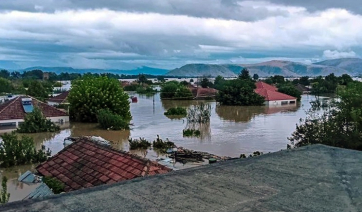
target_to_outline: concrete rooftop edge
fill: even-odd
[[[250,201],[259,203],[264,201],[266,211],[270,204],[276,204],[274,198],[285,191],[289,192],[293,184],[288,184],[287,180],[295,180],[294,177],[302,176],[308,179],[312,179],[317,183],[327,183],[330,187],[322,187],[323,191],[327,193],[330,191],[324,189],[331,188],[331,194],[340,195],[344,194],[343,189],[340,194],[334,193],[341,189],[339,185],[339,172],[347,173],[362,173],[362,169],[356,168],[356,162],[362,163],[362,152],[353,150],[343,149],[321,145],[313,145],[300,148],[265,154],[257,157],[242,159],[235,159],[223,162],[176,171],[165,174],[124,181],[110,185],[104,185],[38,199],[13,202],[0,206],[0,211],[37,211],[38,206],[43,204],[54,204],[56,212],[56,204],[65,204],[69,200],[77,199],[72,204],[77,204],[84,205],[82,196],[93,196],[99,193],[107,195],[107,191],[118,190],[120,196],[126,195],[129,188],[140,191],[144,185],[148,185],[152,186],[155,182],[167,184],[168,181],[174,181],[175,178],[193,180],[197,181],[204,178],[210,179],[210,182],[205,182],[205,185],[199,184],[192,185],[193,187],[201,186],[200,190],[207,188],[213,188],[214,183],[209,184],[215,179],[208,178],[208,174],[214,177],[221,177],[214,182],[227,183],[223,178],[228,178],[232,181],[235,180],[235,186],[248,190],[253,194]],[[263,194],[260,194],[252,188],[260,183],[261,188],[265,189]],[[139,211],[148,211],[143,209],[149,207],[158,207],[150,203],[145,203],[145,207],[140,206]],[[354,199],[362,200],[362,192],[358,195],[359,190],[353,193],[357,195]],[[245,195],[240,195],[239,190],[235,190],[232,196],[239,195],[243,199]],[[173,182],[168,185],[177,189],[178,183]],[[156,190],[156,195],[164,195],[161,190]],[[168,197],[170,204],[175,203],[176,200]],[[307,182],[301,182],[300,185],[304,184],[309,186],[314,185]],[[352,203],[349,204],[352,208],[356,205],[351,197]],[[316,205],[314,209],[317,208],[322,209],[324,205]],[[258,194],[269,201],[258,199]],[[354,182],[354,178],[353,182],[359,189],[360,183]],[[302,205],[301,208],[310,209],[308,206]],[[114,200],[110,199],[109,202],[111,206]],[[202,173],[206,176],[198,176],[198,173]],[[231,204],[232,208],[237,210],[236,206]],[[245,179],[241,182],[238,176]],[[303,194],[302,198],[310,198]],[[137,202],[138,195],[133,199]],[[129,211],[128,208],[124,206],[125,211]],[[206,211],[200,206],[200,211]],[[64,211],[74,211],[72,208]],[[287,185],[280,184],[285,181]],[[325,175],[329,172],[331,176]],[[330,182],[326,179],[330,177]],[[159,205],[164,205],[160,201]],[[221,207],[224,202],[220,202]],[[244,203],[250,207],[249,203]],[[102,195],[98,198],[104,198]],[[226,191],[219,190],[223,192],[230,192]],[[279,201],[283,202],[284,198]],[[339,170],[335,170],[337,166]],[[316,194],[316,198],[320,197]],[[286,209],[282,207],[278,209]],[[257,208],[264,208],[260,206]]]

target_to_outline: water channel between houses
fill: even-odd
[[[250,154],[255,151],[260,151],[265,153],[278,151],[285,148],[289,142],[287,139],[295,129],[296,124],[299,123],[300,118],[305,118],[306,112],[310,107],[310,101],[314,100],[313,96],[304,95],[301,102],[297,106],[269,107],[262,106],[256,107],[228,106],[219,106],[215,101],[204,101],[212,105],[212,112],[210,124],[205,126],[201,130],[201,137],[197,138],[184,138],[182,132],[186,125],[186,119],[170,119],[163,114],[169,108],[178,106],[187,107],[202,102],[198,101],[161,100],[159,94],[149,97],[132,94],[129,95],[134,95],[138,97],[138,103],[131,103],[132,124],[131,130],[125,131],[108,131],[97,128],[97,124],[73,123],[63,127],[62,131],[55,133],[45,133],[31,134],[38,149],[43,145],[52,150],[52,156],[64,148],[63,143],[64,138],[71,136],[100,136],[112,142],[114,147],[122,150],[129,151],[128,140],[129,137],[136,138],[143,137],[152,142],[158,134],[163,139],[167,138],[178,146],[194,150],[208,152],[216,155],[223,156],[238,157],[241,153]],[[11,194],[10,201],[19,200],[23,198],[22,193],[26,194],[32,190],[34,186],[16,182],[19,174],[35,167],[34,165],[7,168],[0,171],[9,178],[8,189]],[[131,151],[131,152],[153,160],[161,156],[151,150],[146,151]]]

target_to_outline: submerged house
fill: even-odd
[[[193,85],[189,84],[187,87],[191,92],[193,95],[194,99],[202,99],[215,98],[218,91],[216,89],[212,88],[207,88],[197,87]]]
[[[140,177],[150,176],[170,172],[171,169],[152,161],[121,151],[114,149],[108,144],[96,141],[86,137],[76,139],[76,141],[68,146],[45,162],[41,164],[36,168],[39,175],[53,177],[64,183],[66,192],[105,184],[111,184]]]
[[[67,102],[67,98],[69,94],[69,91],[66,91],[58,95],[51,98],[47,101],[48,105],[54,106],[64,104]]]
[[[55,123],[64,123],[69,122],[69,116],[64,112],[58,109],[36,99],[29,96],[18,96],[0,105],[0,130],[15,129],[20,125],[18,124],[24,122],[25,115],[33,111],[34,107],[36,107],[40,109],[45,117]]]
[[[257,81],[255,85],[256,85],[256,90],[255,88],[254,92],[264,97],[265,99],[265,105],[270,106],[292,105],[296,105],[297,99],[298,98],[283,93],[276,91],[279,90],[275,87],[261,81]]]

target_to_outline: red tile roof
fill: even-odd
[[[264,97],[266,101],[270,101],[285,100],[296,100],[296,98],[286,94],[278,92],[276,87],[273,86],[268,84],[261,81],[255,83],[256,87],[257,88],[253,91],[256,93]]]
[[[83,137],[65,148],[47,161],[39,165],[36,169],[41,175],[46,176],[54,177],[61,181],[65,184],[65,191],[77,190],[84,188],[91,187],[103,184],[110,184],[121,181],[133,179],[139,177],[148,176],[170,172],[171,169],[152,161],[114,149],[108,146],[97,143],[87,138]]]
[[[263,88],[259,89],[255,89],[254,92],[264,97],[266,101],[270,101],[285,100],[296,100],[296,97],[293,97],[286,94],[275,91],[270,90]]]
[[[192,92],[193,96],[197,98],[202,97],[215,97],[216,93],[217,95],[217,90],[213,88],[208,88],[196,87],[192,85],[188,85],[189,90]]]
[[[29,96],[18,96],[11,100],[4,103],[0,105],[0,120],[1,120],[24,119],[26,114],[23,108],[22,103],[22,98],[31,98],[33,103],[34,107],[38,107],[46,117],[53,117],[66,116],[68,115],[64,112],[58,109],[36,99]]]
[[[48,102],[52,102],[61,103],[65,102],[65,101],[67,98],[69,94],[69,91],[66,91],[56,96],[49,99]]]
[[[265,89],[273,91],[277,91],[277,88],[264,82],[260,81],[259,81],[255,83],[256,87],[256,89]]]

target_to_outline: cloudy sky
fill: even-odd
[[[252,63],[275,59],[284,59],[308,63],[328,59],[346,57],[359,57],[362,53],[362,4],[355,0],[274,0],[264,1],[254,0],[250,1],[236,0],[108,0],[0,0],[0,68],[14,69],[35,66],[70,66],[76,68],[130,69],[142,66],[147,66],[170,69],[189,63]]]

